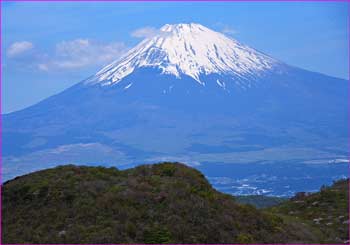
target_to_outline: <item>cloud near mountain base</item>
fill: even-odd
[[[84,68],[95,66],[102,66],[116,59],[125,53],[128,49],[126,45],[122,42],[116,42],[104,43],[89,39],[78,38],[73,40],[66,41],[62,41],[54,45],[52,49],[46,52],[34,47],[33,43],[26,41],[16,42],[10,45],[7,51],[7,63],[14,65],[47,72],[50,71],[64,70]]]

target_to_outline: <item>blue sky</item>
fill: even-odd
[[[348,2],[289,2],[285,3],[269,2],[193,3],[169,2],[128,3],[112,2],[57,2],[53,3],[33,2],[2,2],[2,111],[6,113],[25,108],[78,82],[93,74],[103,66],[118,58],[131,47],[141,41],[142,37],[165,24],[196,22],[231,36],[239,41],[292,65],[337,77],[348,78]]]

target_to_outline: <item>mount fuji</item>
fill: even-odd
[[[348,81],[309,71],[288,65],[222,34],[197,24],[164,25],[153,37],[147,38],[119,59],[103,68],[94,75],[59,93],[23,110],[3,115],[3,175],[5,179],[35,170],[67,163],[83,163],[125,166],[166,160],[185,162],[190,165],[199,166],[214,164],[245,164],[258,163],[289,164],[293,162],[305,163],[339,161],[348,157]]]

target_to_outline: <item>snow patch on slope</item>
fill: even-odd
[[[126,90],[131,87],[133,83],[130,83],[124,87],[124,90]]]
[[[218,85],[224,89],[226,89],[226,85],[225,82],[220,82],[220,81],[218,78],[216,81]]]

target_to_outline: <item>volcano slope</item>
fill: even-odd
[[[348,159],[348,81],[294,67],[284,63],[222,34],[198,24],[164,25],[154,37],[147,38],[122,57],[86,79],[63,91],[23,110],[3,115],[3,152],[4,180],[33,171],[69,163],[82,164],[99,163],[108,167],[118,162],[118,166],[139,163],[150,163],[162,161],[181,161],[189,163],[253,163],[266,161],[271,163],[286,164],[290,161],[306,162],[315,160],[327,162],[336,159]]]

